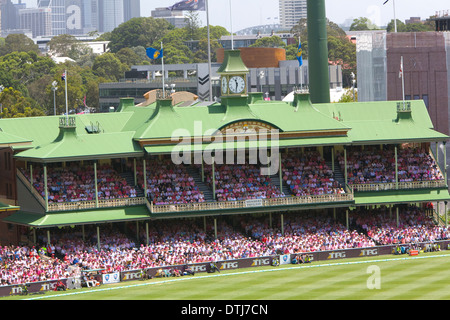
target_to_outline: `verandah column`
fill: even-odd
[[[47,164],[44,164],[44,182],[45,200],[45,210],[48,211],[48,190],[47,173]]]
[[[283,183],[282,185],[283,181],[282,168],[282,160],[281,149],[279,152],[279,180],[280,188],[280,192],[283,192]]]
[[[395,146],[395,184],[397,190],[398,188],[398,148],[396,144]]]
[[[347,165],[347,148],[348,147],[344,146],[344,170],[345,184],[344,189],[346,190],[348,182],[348,178]]]
[[[446,186],[448,186],[447,179],[447,158],[446,147],[446,143],[444,140],[443,144],[444,160],[443,172],[444,176],[444,180],[446,184]]]
[[[147,199],[148,196],[147,193],[147,182],[146,165],[146,161],[144,157],[143,160],[143,173],[144,189],[144,195]]]
[[[30,165],[30,190],[33,186],[33,167],[31,162]]]
[[[94,163],[94,176],[95,194],[95,200],[96,208],[100,207],[99,206],[98,191],[98,186],[97,169],[97,160],[95,160]]]
[[[212,160],[212,186],[213,196],[213,200],[216,200],[215,189],[215,158],[213,155]]]

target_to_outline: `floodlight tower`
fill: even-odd
[[[311,103],[330,103],[330,88],[328,60],[327,18],[326,20],[325,0],[307,0],[308,41],[309,84]]]

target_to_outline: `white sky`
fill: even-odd
[[[362,17],[368,17],[378,26],[386,25],[394,16],[394,9],[393,2],[395,2],[396,14],[397,19],[403,21],[413,16],[417,16],[423,19],[435,14],[436,11],[450,10],[450,1],[446,0],[392,0],[383,6],[384,0],[326,0],[327,18],[336,23],[341,24],[347,19]],[[230,11],[230,1],[231,1],[232,23],[232,30],[235,32],[245,28],[261,24],[265,24],[273,22],[275,17],[279,16],[278,0],[213,0],[209,0],[209,16],[211,25],[219,25],[231,30]],[[141,0],[141,16],[150,16],[152,10],[158,7],[167,7],[179,1],[180,0]],[[199,16],[206,26],[206,14],[202,11]]]
[[[423,19],[435,14],[436,11],[450,10],[450,0],[390,0],[385,6],[383,4],[385,0],[326,0],[327,17],[332,21],[339,24],[343,23],[347,19],[351,19],[361,17],[368,17],[378,26],[386,25],[394,16],[394,8],[393,4],[395,1],[396,15],[397,19],[403,21],[413,16],[417,16]],[[278,0],[214,0],[209,0],[209,12],[210,24],[222,26],[229,30],[238,31],[245,28],[262,24],[268,24],[278,20],[273,19],[279,15]],[[151,15],[151,11],[159,7],[167,7],[174,4],[180,0],[141,0],[141,16],[147,17]],[[37,0],[22,0],[29,7],[35,7]],[[200,12],[199,17],[203,21],[203,25],[206,25],[206,12]],[[232,25],[231,29],[230,12],[230,1],[231,1]],[[15,4],[19,0],[13,0]]]

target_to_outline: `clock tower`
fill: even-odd
[[[247,85],[248,80],[247,77],[249,71],[243,62],[241,57],[240,50],[225,50],[224,62],[217,72],[220,76],[221,86],[221,95],[222,99],[231,98],[243,98],[247,99],[248,88]]]

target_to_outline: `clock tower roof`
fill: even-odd
[[[241,57],[241,55],[240,50],[225,50],[225,53],[224,60],[221,66],[216,73],[221,74],[245,74],[249,73],[249,70],[244,63]]]

